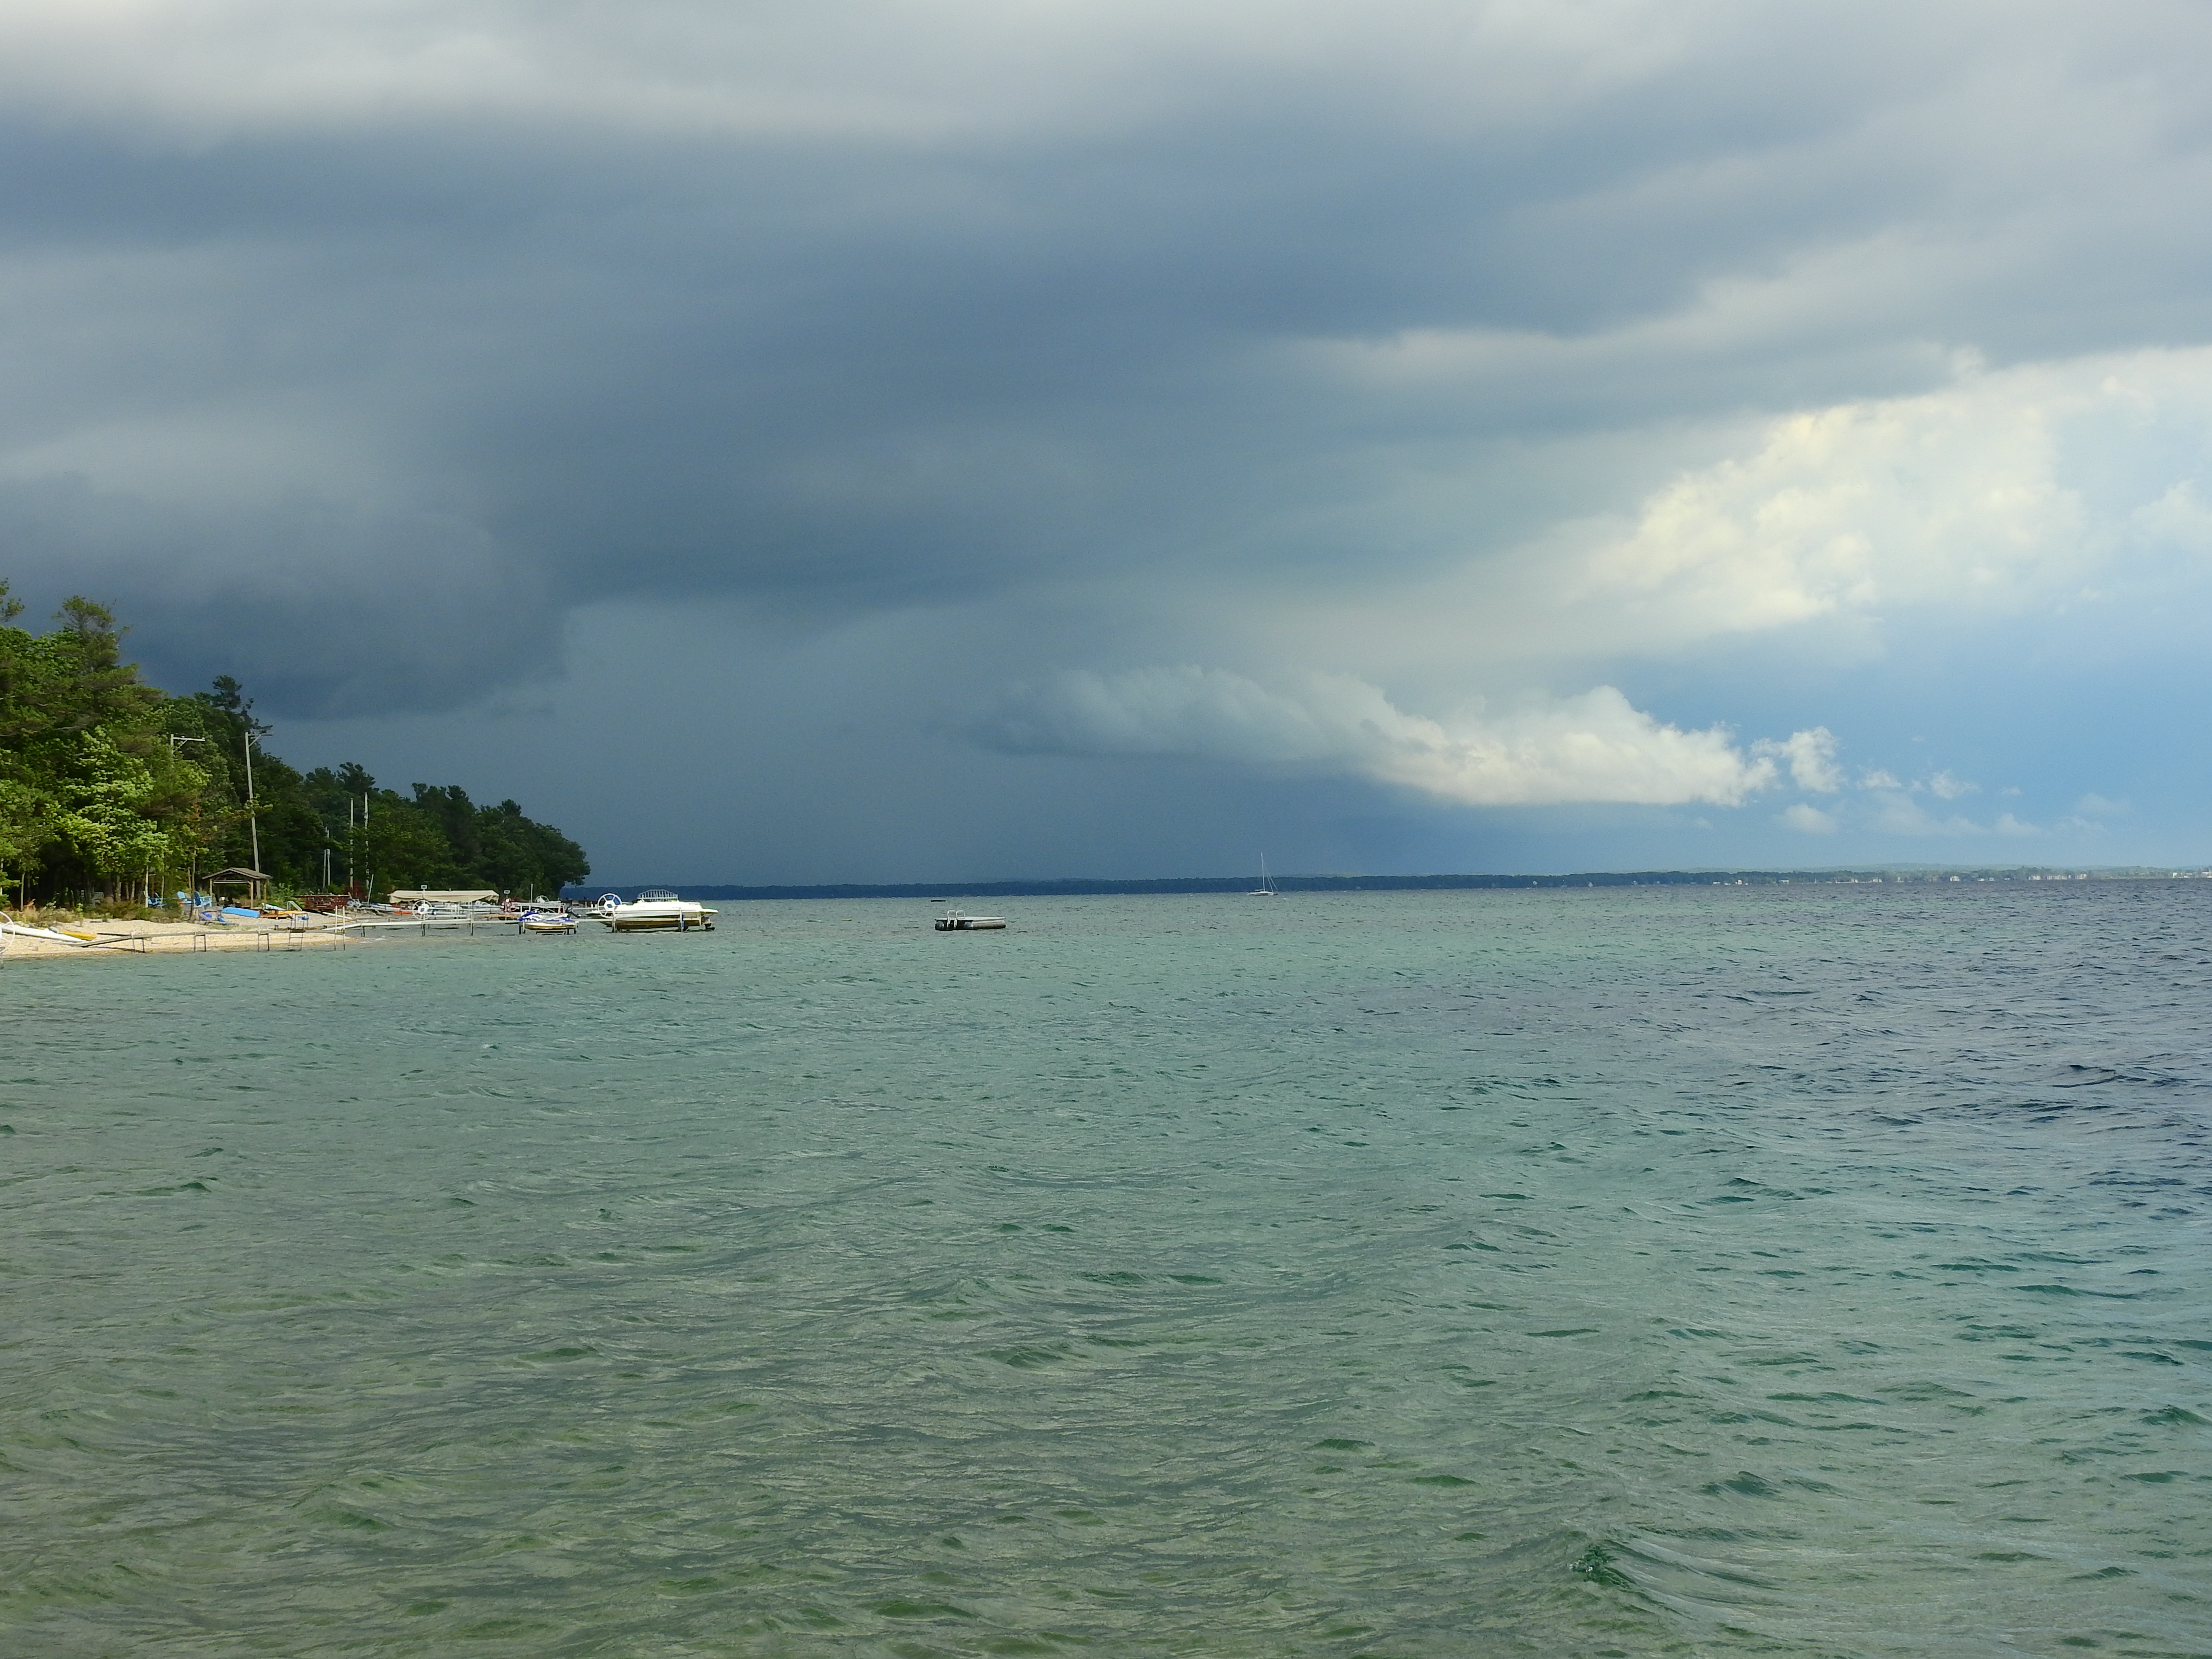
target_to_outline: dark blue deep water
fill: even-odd
[[[125,957],[0,967],[0,1651],[29,1656],[1632,1655],[2208,1655],[2212,1637],[2212,882],[1010,900],[1006,933],[936,935],[910,902],[729,905],[714,935],[408,941],[326,954]]]

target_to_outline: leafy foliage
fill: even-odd
[[[121,633],[108,610],[82,597],[68,599],[44,635],[16,626],[23,609],[0,581],[0,898],[14,889],[33,897],[100,889],[112,896],[229,865],[255,866],[295,891],[348,884],[364,892],[409,886],[489,888],[526,896],[554,892],[590,873],[584,849],[554,828],[529,819],[514,800],[478,807],[460,786],[413,785],[410,794],[383,787],[356,763],[301,773],[262,746],[269,730],[235,679],[221,676],[208,691],[175,697],[144,683],[122,656]]]

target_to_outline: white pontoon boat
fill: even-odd
[[[684,900],[666,890],[642,890],[635,901],[624,902],[617,894],[605,894],[591,915],[594,919],[615,931],[678,931],[713,930],[717,912],[695,901]]]

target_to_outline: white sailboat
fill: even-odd
[[[1263,854],[1260,860],[1259,885],[1247,893],[1247,896],[1279,896],[1278,891],[1268,873]]]

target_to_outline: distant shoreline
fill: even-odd
[[[1598,872],[1556,874],[1278,875],[1273,884],[1283,893],[1653,886],[1972,883],[2033,881],[2205,879],[2212,872],[2195,867],[1920,866],[1856,869]],[[750,885],[679,884],[611,884],[566,890],[571,899],[612,892],[631,898],[643,887],[670,885],[688,897],[725,902],[849,898],[944,898],[1233,894],[1250,891],[1255,878],[1247,876],[1126,879],[1078,878],[925,883]]]

